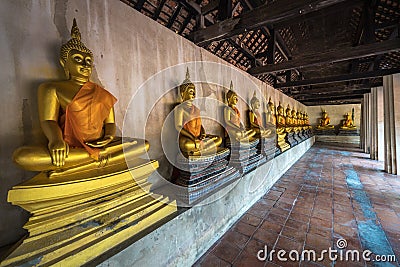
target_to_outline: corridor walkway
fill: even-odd
[[[383,173],[383,163],[368,159],[368,155],[355,148],[341,147],[317,143],[276,183],[270,191],[251,208],[247,212],[194,266],[339,266],[397,266],[400,259],[400,177]],[[394,253],[398,262],[385,263],[367,262],[362,259],[363,249],[372,251],[371,256],[365,251],[365,257],[373,259],[377,255],[391,259]],[[332,260],[336,255],[337,261],[330,261],[328,252],[324,254],[323,260],[318,261],[322,250],[330,249],[344,248],[331,252]],[[304,253],[304,260],[293,261],[288,257],[291,250],[298,251],[290,253],[293,259],[304,250],[311,253]],[[280,256],[289,260],[285,262],[279,260],[276,253],[280,250],[286,251],[285,255]],[[263,260],[266,245],[269,253],[273,248],[275,253],[270,253],[271,257]],[[356,249],[359,254],[360,262],[350,262],[345,260],[357,257]],[[311,249],[316,252],[316,258],[313,262]],[[256,259],[258,253],[262,260]]]

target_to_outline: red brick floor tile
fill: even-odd
[[[278,234],[275,232],[273,232],[260,228],[259,227],[253,236],[253,238],[258,240],[261,242],[262,242],[270,248],[272,248],[275,244],[278,238]]]
[[[211,254],[207,254],[206,257],[194,265],[194,267],[227,267],[231,266],[231,264],[219,258],[213,254],[209,253]]]
[[[292,250],[295,250],[299,252],[302,251],[304,242],[300,242],[290,238],[283,236],[279,236],[278,241],[276,246],[287,251],[288,252]]]
[[[229,242],[220,242],[214,249],[212,252],[212,254],[213,254],[219,258],[229,263],[233,263],[233,262],[240,252],[240,249],[237,247],[228,243]]]
[[[304,214],[295,213],[291,213],[289,216],[289,219],[305,223],[308,223],[310,219],[310,217]]]
[[[245,252],[242,252],[234,263],[233,266],[238,267],[247,267],[251,266],[258,267],[262,267],[265,265],[265,261],[262,261],[258,259],[256,255],[248,253],[249,252],[243,251]]]
[[[250,236],[255,232],[256,228],[257,227],[241,222],[237,222],[233,228],[233,230],[234,230],[248,236]]]
[[[253,226],[257,226],[261,223],[262,219],[262,218],[256,216],[249,213],[247,213],[239,220],[242,222]]]
[[[327,228],[332,228],[332,221],[330,220],[325,220],[317,218],[311,217],[310,221],[310,225],[314,225]]]
[[[303,231],[306,232],[308,228],[308,223],[298,221],[290,219],[288,219],[285,225],[286,226],[293,228],[295,228],[299,230],[299,231]]]
[[[309,233],[314,235],[318,235],[325,238],[331,238],[332,234],[332,230],[331,228],[327,228],[321,227],[317,225],[310,225],[308,232]]]
[[[319,249],[327,249],[330,247],[332,247],[332,241],[330,237],[322,237],[322,236],[309,233],[308,232],[306,239],[306,245],[309,246]]]
[[[269,213],[268,216],[265,217],[265,220],[275,223],[283,225],[286,221],[287,219],[287,215],[285,216],[275,214],[271,213]]]
[[[221,241],[222,242],[226,242],[232,245],[234,245],[240,249],[243,249],[248,241],[249,240],[249,236],[243,234],[233,230],[229,230],[223,237]]]
[[[300,231],[298,229],[285,226],[282,231],[281,235],[289,238],[292,239],[296,240],[298,242],[305,242],[306,232]]]
[[[283,227],[283,225],[272,222],[265,220],[260,227],[262,229],[267,230],[273,232],[277,234],[279,234]]]

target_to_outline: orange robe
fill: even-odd
[[[239,110],[235,107],[232,108],[234,111],[236,113],[231,116],[231,119],[230,122],[239,127],[241,126],[240,121],[240,114]],[[226,126],[228,129],[231,128],[229,125]]]
[[[94,159],[98,160],[100,151],[102,149],[89,147],[85,142],[95,140],[101,138],[103,134],[103,128],[105,119],[109,116],[111,109],[117,100],[112,94],[97,84],[90,82],[86,82],[80,89],[72,100],[67,106],[64,114],[61,116],[60,120],[65,142],[72,147],[83,147],[90,155]]]
[[[183,128],[189,132],[195,137],[199,137],[201,133],[201,129],[202,123],[200,115],[200,111],[196,106],[192,105],[190,112],[190,114],[189,119],[183,122]]]

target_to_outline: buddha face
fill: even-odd
[[[268,105],[270,113],[273,114],[275,114],[275,107],[273,103],[269,103]]]
[[[287,116],[290,117],[291,117],[291,109],[289,108],[287,108],[286,111]]]
[[[190,86],[183,92],[182,97],[183,101],[193,101],[195,98],[196,94],[194,86]]]
[[[283,116],[284,114],[284,110],[280,105],[277,110],[279,115]]]
[[[228,104],[231,105],[236,105],[238,101],[238,98],[236,93],[234,93],[229,99]]]
[[[69,73],[69,78],[73,77],[82,78],[88,79],[90,77],[92,70],[93,59],[89,53],[82,52],[78,50],[72,49],[69,53],[66,61],[64,65],[64,69]]]
[[[327,117],[327,113],[322,113],[322,118],[326,119]]]
[[[258,99],[254,101],[252,105],[253,110],[258,110],[260,106],[260,102]]]

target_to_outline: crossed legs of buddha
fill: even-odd
[[[140,139],[127,139],[122,142],[122,138],[116,137],[113,141],[104,147],[101,151],[99,156],[99,160],[94,160],[84,148],[70,148],[68,155],[65,159],[65,165],[58,167],[53,165],[51,157],[47,148],[46,147],[32,146],[21,147],[15,151],[13,157],[16,164],[29,171],[48,171],[50,176],[55,176],[68,174],[72,173],[115,165],[122,164],[145,153],[149,148],[149,144],[146,140]]]
[[[183,154],[187,156],[197,156],[209,154],[215,154],[218,148],[222,143],[222,138],[218,136],[212,135],[206,135],[205,139],[201,140],[198,139],[194,141],[191,139],[187,137],[181,135],[179,138],[179,143],[180,149]]]

